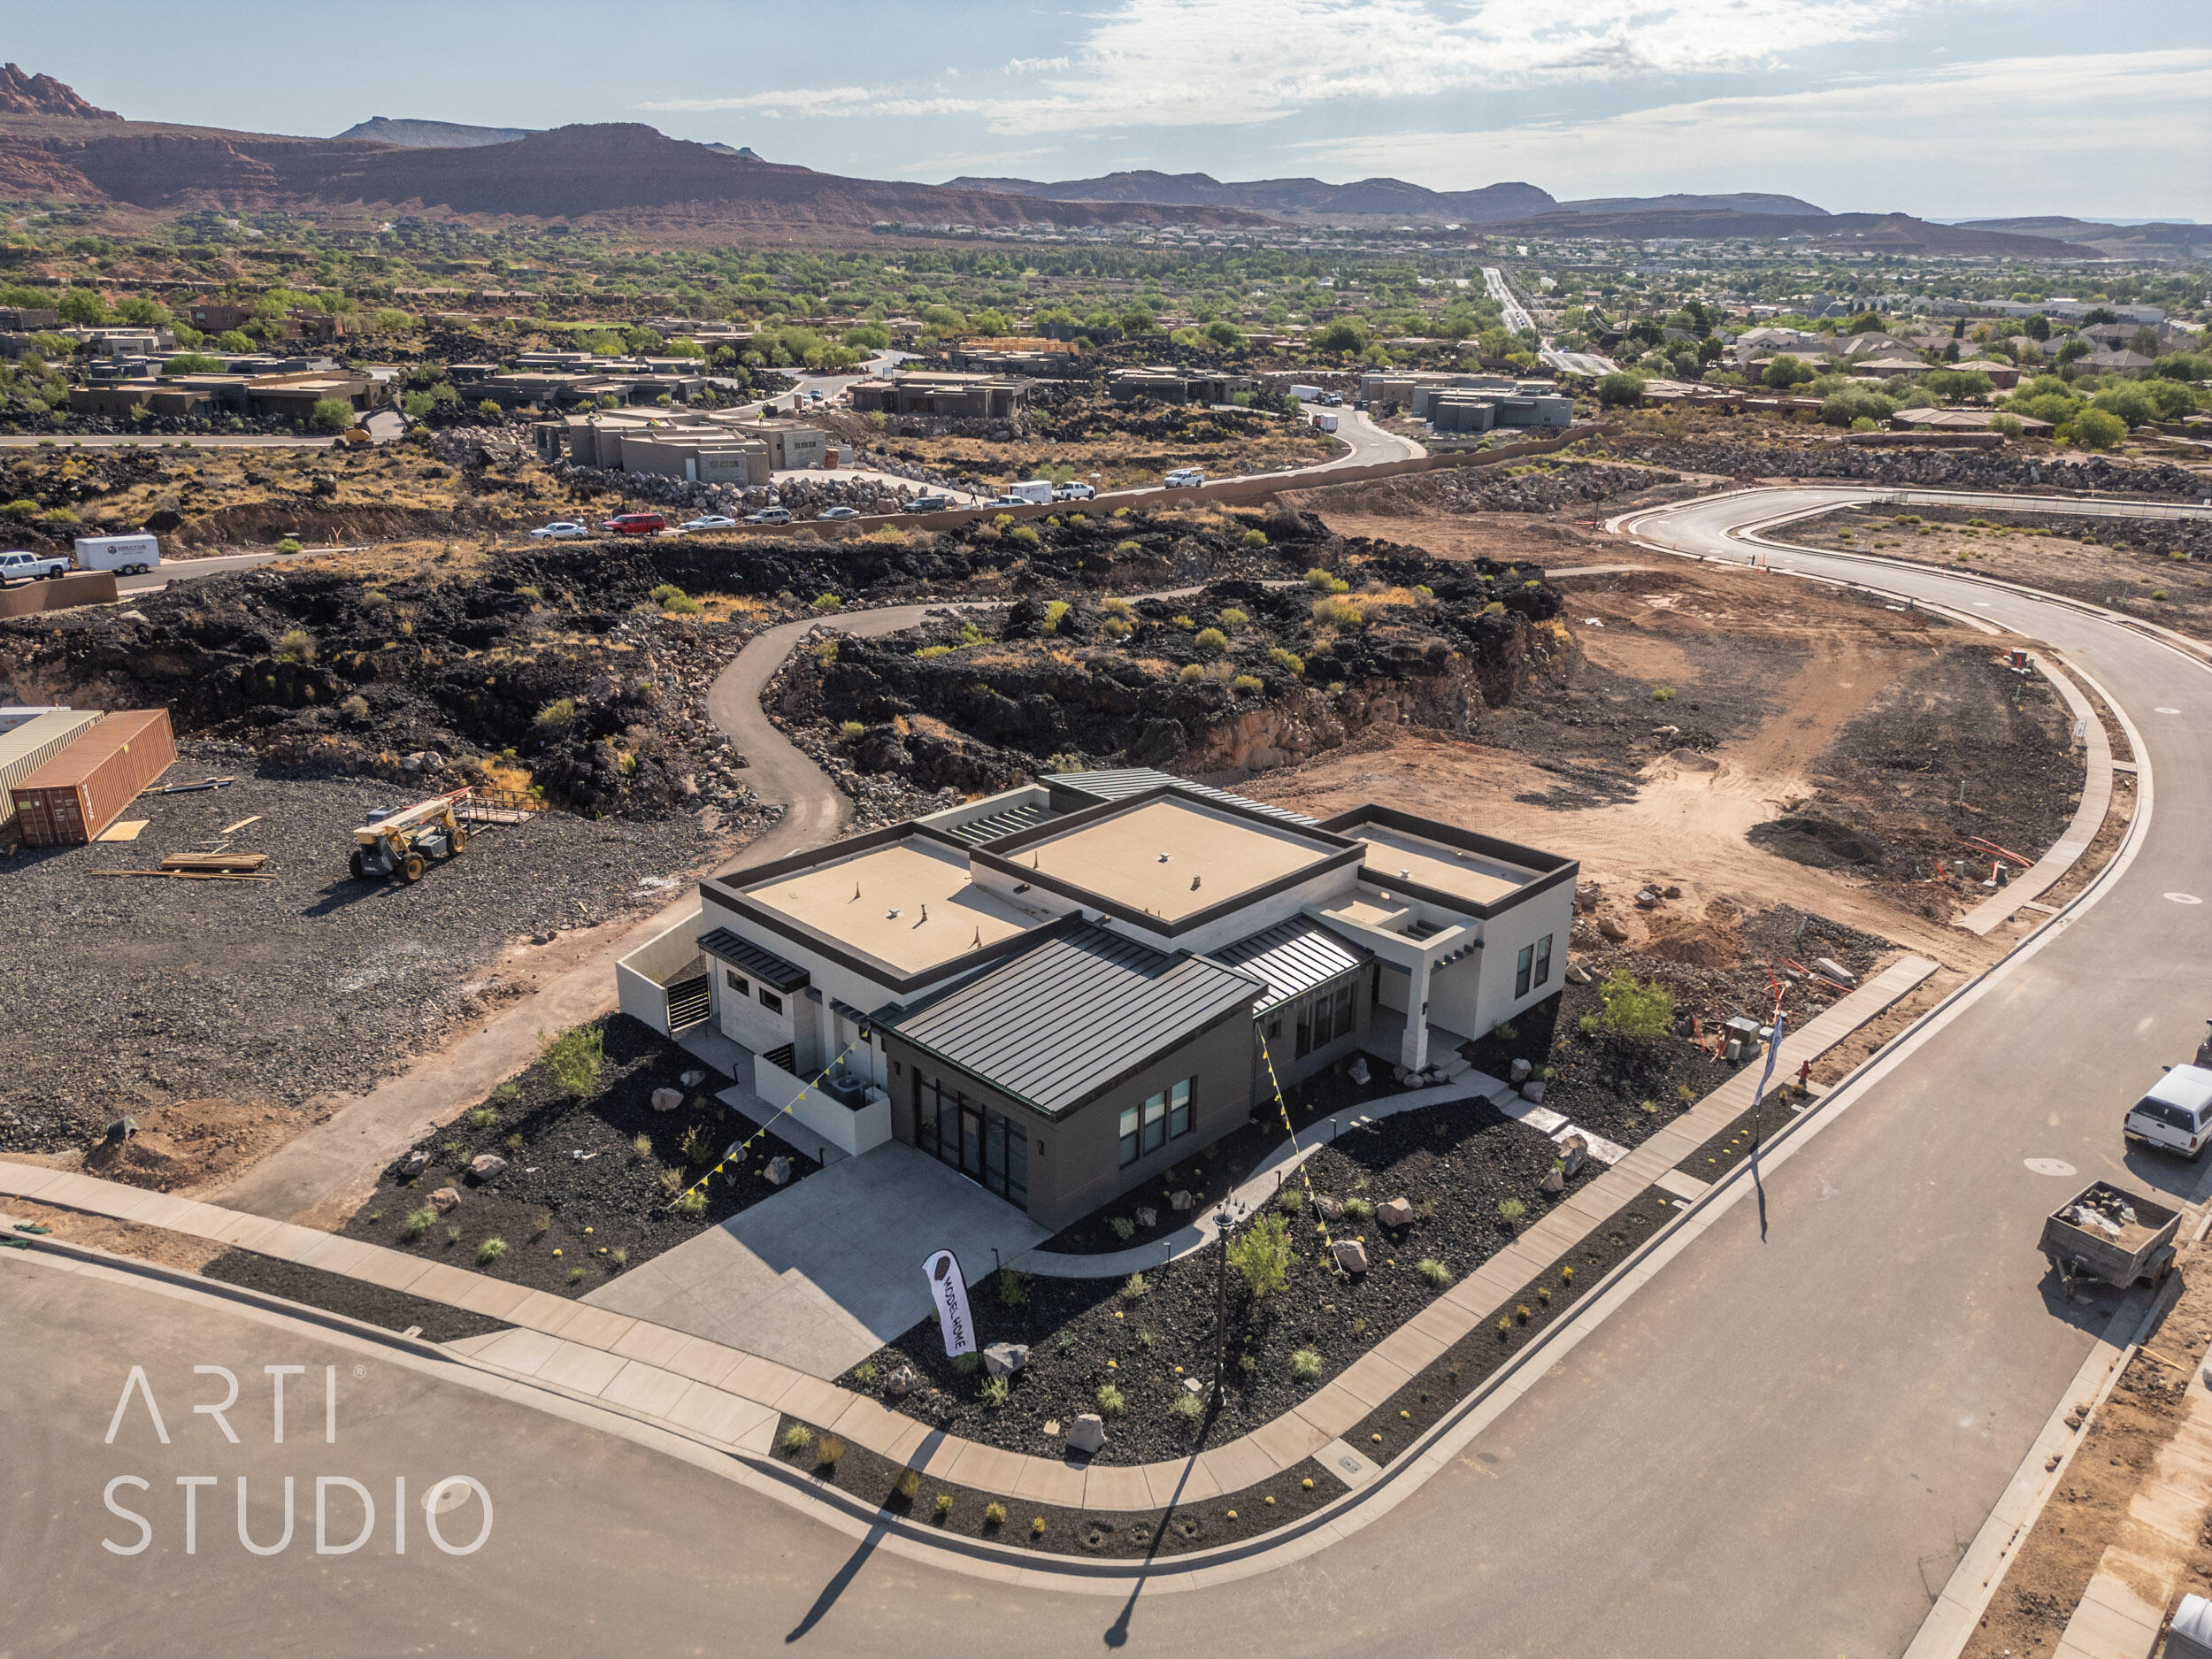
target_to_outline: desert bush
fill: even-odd
[[[1226,651],[1228,645],[1226,635],[1218,628],[1206,627],[1196,634],[1194,642],[1198,649],[1210,656],[1217,656]]]
[[[1242,1276],[1254,1300],[1260,1300],[1286,1283],[1292,1249],[1287,1224],[1280,1213],[1263,1213],[1228,1248],[1228,1261]]]
[[[1256,676],[1248,673],[1237,675],[1232,682],[1232,692],[1242,695],[1254,695],[1264,691],[1264,682]]]
[[[480,1265],[489,1265],[495,1262],[506,1253],[508,1247],[503,1239],[494,1237],[482,1240],[476,1254]]]
[[[1312,606],[1312,617],[1316,623],[1344,628],[1356,628],[1365,626],[1365,614],[1359,606],[1345,599],[1331,596],[1316,600]]]
[[[597,1090],[604,1061],[604,1033],[597,1026],[576,1026],[550,1038],[541,1038],[541,1054],[550,1080],[560,1093],[576,1100],[588,1097]]]
[[[1448,1264],[1434,1257],[1425,1257],[1417,1263],[1416,1271],[1432,1288],[1441,1290],[1449,1286],[1454,1280],[1454,1275]]]
[[[1203,1416],[1204,1402],[1200,1395],[1185,1392],[1179,1394],[1171,1402],[1169,1410],[1179,1418],[1194,1421]]]
[[[285,632],[278,641],[273,655],[275,661],[303,664],[314,662],[318,649],[311,636],[303,628],[295,627]]]
[[[1225,628],[1238,628],[1248,625],[1250,620],[1249,614],[1239,607],[1232,606],[1224,609],[1219,614],[1222,626]]]
[[[787,1455],[795,1455],[804,1451],[813,1445],[815,1437],[810,1430],[804,1425],[795,1422],[787,1425],[779,1439],[779,1448]]]
[[[1498,1203],[1498,1214],[1501,1220],[1509,1227],[1517,1225],[1526,1214],[1526,1204],[1517,1198],[1507,1198]]]
[[[1294,1380],[1308,1382],[1317,1379],[1322,1373],[1324,1367],[1323,1357],[1317,1349],[1308,1346],[1293,1350],[1288,1361],[1289,1372]]]
[[[410,1212],[402,1226],[402,1237],[409,1242],[424,1237],[435,1223],[437,1212],[426,1207]]]
[[[825,1433],[818,1440],[813,1452],[818,1468],[833,1469],[846,1450],[844,1442],[835,1435]]]
[[[1202,665],[1195,663],[1187,664],[1179,671],[1179,679],[1184,682],[1194,682],[1206,679],[1206,671]]]
[[[1278,647],[1270,650],[1268,660],[1271,664],[1294,676],[1302,676],[1307,666],[1302,657],[1285,648]]]
[[[1606,1028],[1618,1035],[1655,1038],[1671,1029],[1676,1007],[1672,990],[1656,978],[1641,982],[1624,970],[1616,970],[1601,988]]]
[[[812,609],[818,612],[828,613],[841,610],[844,602],[838,595],[826,592],[818,595],[812,603]]]
[[[1246,531],[1240,539],[1241,546],[1251,549],[1263,549],[1269,545],[1268,537],[1263,531],[1256,528]]]
[[[1126,1409],[1125,1397],[1115,1384],[1110,1382],[1100,1385],[1095,1393],[1095,1402],[1103,1416],[1118,1416]]]
[[[1003,1406],[1010,1396],[1010,1386],[1008,1378],[1002,1376],[993,1376],[986,1379],[979,1390],[979,1398],[986,1406],[995,1409]]]
[[[572,698],[563,697],[548,702],[539,709],[534,723],[541,730],[551,732],[564,731],[573,725],[578,716],[577,705]]]

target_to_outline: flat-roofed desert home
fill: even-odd
[[[1418,1070],[1436,1041],[1456,1042],[1531,1011],[1556,1013],[1578,867],[1572,860],[1373,804],[1319,821],[1150,770],[1069,773],[702,883],[698,914],[626,958],[618,969],[624,1010],[710,1056],[772,1110],[786,1106],[831,1148],[856,1156],[894,1140],[945,1161],[1048,1227],[1060,1227],[1230,1133],[1273,1093],[1362,1050]]]

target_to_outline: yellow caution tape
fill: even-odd
[[[735,1145],[694,1184],[672,1200],[669,1209],[676,1209],[694,1193],[703,1191],[715,1177],[734,1163],[741,1163],[745,1154],[757,1140],[765,1135],[781,1117],[787,1114],[834,1070],[854,1046],[850,1042],[769,1120],[759,1126],[752,1134]]]

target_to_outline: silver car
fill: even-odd
[[[528,534],[534,539],[568,539],[588,537],[595,533],[586,526],[573,521],[556,521],[531,530]]]

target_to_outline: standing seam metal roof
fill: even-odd
[[[788,992],[808,986],[810,977],[809,971],[741,937],[727,928],[718,928],[699,936],[696,941],[703,951],[737,967],[747,969],[753,976],[775,989]]]
[[[1367,948],[1352,945],[1329,929],[1304,918],[1292,918],[1209,954],[1217,963],[1263,979],[1269,992],[1253,1009],[1256,1015],[1286,1002],[1316,987],[1357,969],[1373,955]]]
[[[1168,956],[1103,929],[1085,925],[1041,942],[998,969],[887,1024],[906,1040],[1048,1114],[1069,1110],[1225,1014],[1247,1009],[1263,987],[1255,977],[1195,956]]]

